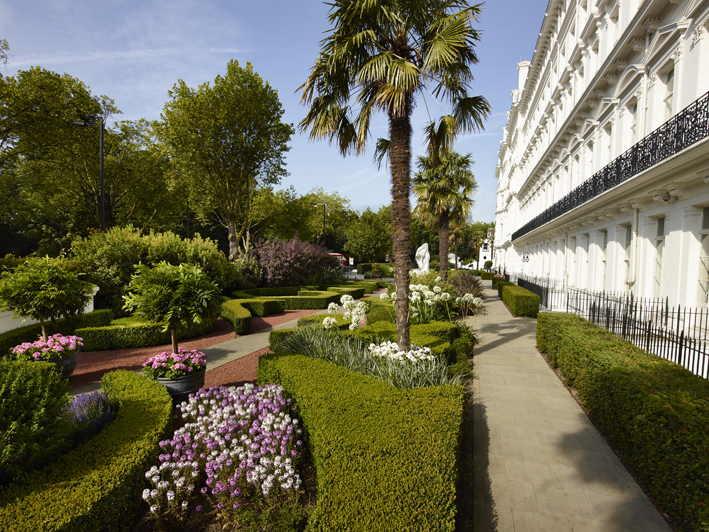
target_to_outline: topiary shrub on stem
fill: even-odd
[[[135,267],[137,271],[128,287],[128,295],[124,297],[125,303],[124,308],[153,322],[162,322],[166,324],[163,331],[171,330],[172,348],[174,353],[178,353],[178,326],[188,327],[194,323],[201,323],[205,319],[217,316],[225,299],[221,296],[219,287],[199,267],[187,264],[175,266],[162,262],[152,268],[142,264]]]
[[[14,318],[27,317],[39,321],[43,340],[46,342],[48,338],[46,324],[46,320],[54,320],[61,317],[72,317],[82,312],[91,299],[93,285],[79,279],[79,274],[68,271],[63,258],[45,257],[28,261],[17,266],[14,272],[3,272],[0,278],[0,309],[12,311]]]

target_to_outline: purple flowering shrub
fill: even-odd
[[[188,351],[180,347],[177,353],[173,353],[163,352],[148,359],[142,362],[143,372],[148,378],[155,380],[158,378],[174,378],[187,375],[202,370],[206,367],[207,359],[207,355],[199,351],[195,350]]]
[[[60,334],[49,336],[45,342],[41,337],[33,343],[25,342],[14,347],[12,351],[13,355],[19,360],[47,360],[59,358],[67,358],[73,355],[76,350],[83,345],[83,339],[76,336],[64,336]]]
[[[302,241],[295,237],[289,241],[277,239],[260,241],[256,246],[253,252],[263,269],[263,277],[268,287],[297,286],[305,280],[316,279],[315,283],[319,281],[325,269],[334,265],[333,260],[329,255],[327,249],[320,245]]]
[[[214,507],[223,518],[232,523],[240,523],[243,517],[257,509],[289,504],[297,500],[301,482],[295,466],[300,456],[298,450],[303,444],[298,438],[302,432],[292,414],[295,409],[279,385],[256,386],[248,384],[237,388],[222,386],[199,390],[179,406],[186,424],[175,432],[172,439],[160,442],[160,466],[153,466],[145,475],[152,487],[143,491],[143,498],[150,506],[151,517],[161,521],[184,520],[190,510],[201,511],[203,505]]]

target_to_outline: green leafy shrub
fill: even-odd
[[[0,310],[11,310],[15,318],[26,317],[39,321],[43,339],[46,341],[48,336],[45,324],[46,320],[54,320],[61,317],[73,317],[82,312],[92,297],[93,285],[79,279],[78,275],[68,270],[64,259],[46,257],[30,260],[17,266],[13,272],[3,272],[0,276]]]
[[[70,266],[73,271],[85,273],[87,280],[99,287],[98,300],[103,300],[113,309],[116,316],[124,315],[123,306],[123,297],[135,271],[135,265],[140,263],[153,266],[161,262],[166,262],[175,266],[184,263],[199,266],[212,281],[216,282],[222,292],[250,286],[253,275],[259,276],[257,271],[253,271],[253,264],[231,264],[213,241],[196,236],[188,241],[172,233],[152,233],[143,236],[137,228],[129,227],[112,227],[104,232],[95,232],[86,238],[78,238],[72,242]]]
[[[394,273],[394,269],[392,264],[388,263],[361,263],[357,265],[357,274],[376,273],[381,273],[385,277],[392,277]]]
[[[492,267],[493,263],[491,260],[486,260],[484,264],[484,268],[489,270]]]
[[[4,257],[0,258],[0,273],[5,271],[12,272],[19,265],[24,263],[28,258],[24,258],[16,257],[12,254],[8,254]]]
[[[317,475],[318,489],[317,507],[310,519],[310,527],[321,530],[380,531],[424,530],[454,531],[455,523],[458,468],[457,460],[462,427],[464,388],[459,385],[400,390],[378,380],[323,361],[284,352],[259,358],[259,383],[280,383],[293,397],[298,405]]]
[[[602,432],[623,455],[641,480],[649,489],[659,507],[672,514],[682,531],[709,531],[709,435],[709,382],[676,364],[646,352],[577,316],[559,313],[544,313],[539,315],[537,325],[537,346],[547,355],[550,365],[560,370],[569,384],[575,387],[581,400]]]
[[[482,271],[480,273],[481,280],[492,280],[494,279],[494,275],[492,272]]]
[[[502,290],[502,300],[509,308],[515,316],[522,316],[537,317],[539,311],[540,297],[525,289],[511,283],[508,285],[503,285]]]
[[[241,305],[240,300],[228,300],[222,304],[221,315],[222,319],[230,323],[234,328],[235,335],[244,335],[249,334],[251,327],[251,323],[252,313]]]
[[[39,532],[80,530],[84,532],[123,531],[132,526],[139,512],[141,501],[138,496],[145,485],[144,470],[157,459],[159,441],[165,438],[171,423],[172,401],[164,386],[131,371],[117,371],[104,374],[101,384],[110,396],[119,402],[118,417],[98,435],[46,467],[11,485],[0,496],[0,532],[25,531]]]
[[[52,335],[61,332],[64,334],[76,334],[76,330],[86,327],[102,327],[110,324],[113,318],[113,314],[111,310],[107,309],[97,310],[71,318],[63,318],[58,320],[46,322],[47,335]],[[4,355],[9,355],[13,347],[24,342],[34,342],[41,334],[41,329],[40,324],[32,324],[8,331],[0,334],[0,357]]]
[[[171,343],[171,332],[165,329],[166,323],[153,323],[146,320],[136,321],[130,318],[125,318],[126,323],[119,323],[123,320],[115,320],[111,325],[99,327],[80,328],[76,330],[76,334],[83,338],[83,351],[96,351],[165,345]],[[202,336],[215,330],[216,321],[214,317],[204,318],[201,323],[191,323],[186,327],[178,328],[178,340],[182,340]]]
[[[125,297],[125,308],[131,311],[135,311],[136,315],[156,323],[163,323],[165,331],[169,330],[171,334],[173,352],[178,353],[178,328],[187,329],[193,324],[199,324],[205,320],[214,318],[219,314],[223,300],[218,287],[199,267],[187,264],[176,266],[163,262],[152,268],[140,264],[136,268],[137,272],[128,287],[128,293]]]
[[[53,363],[0,360],[0,485],[6,485],[27,473],[51,462],[68,449],[71,427],[66,410],[68,403],[68,382],[60,377]]]

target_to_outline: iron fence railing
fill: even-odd
[[[706,93],[640,141],[551,206],[512,234],[513,241],[581,205],[704,138],[709,136],[709,93]]]
[[[516,278],[517,284],[540,296],[540,306],[546,311],[564,311],[579,315],[603,327],[616,335],[653,354],[668,359],[705,378],[709,378],[709,309],[677,306],[670,307],[668,298],[637,298],[629,292],[595,292],[565,287],[557,280],[512,274],[511,278]]]

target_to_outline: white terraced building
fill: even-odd
[[[707,306],[709,278],[709,0],[550,0],[532,60],[518,63],[519,87],[512,91],[512,103],[499,153],[495,251],[496,268],[549,280],[556,285],[592,291],[629,292],[638,297],[663,297],[670,305]]]

